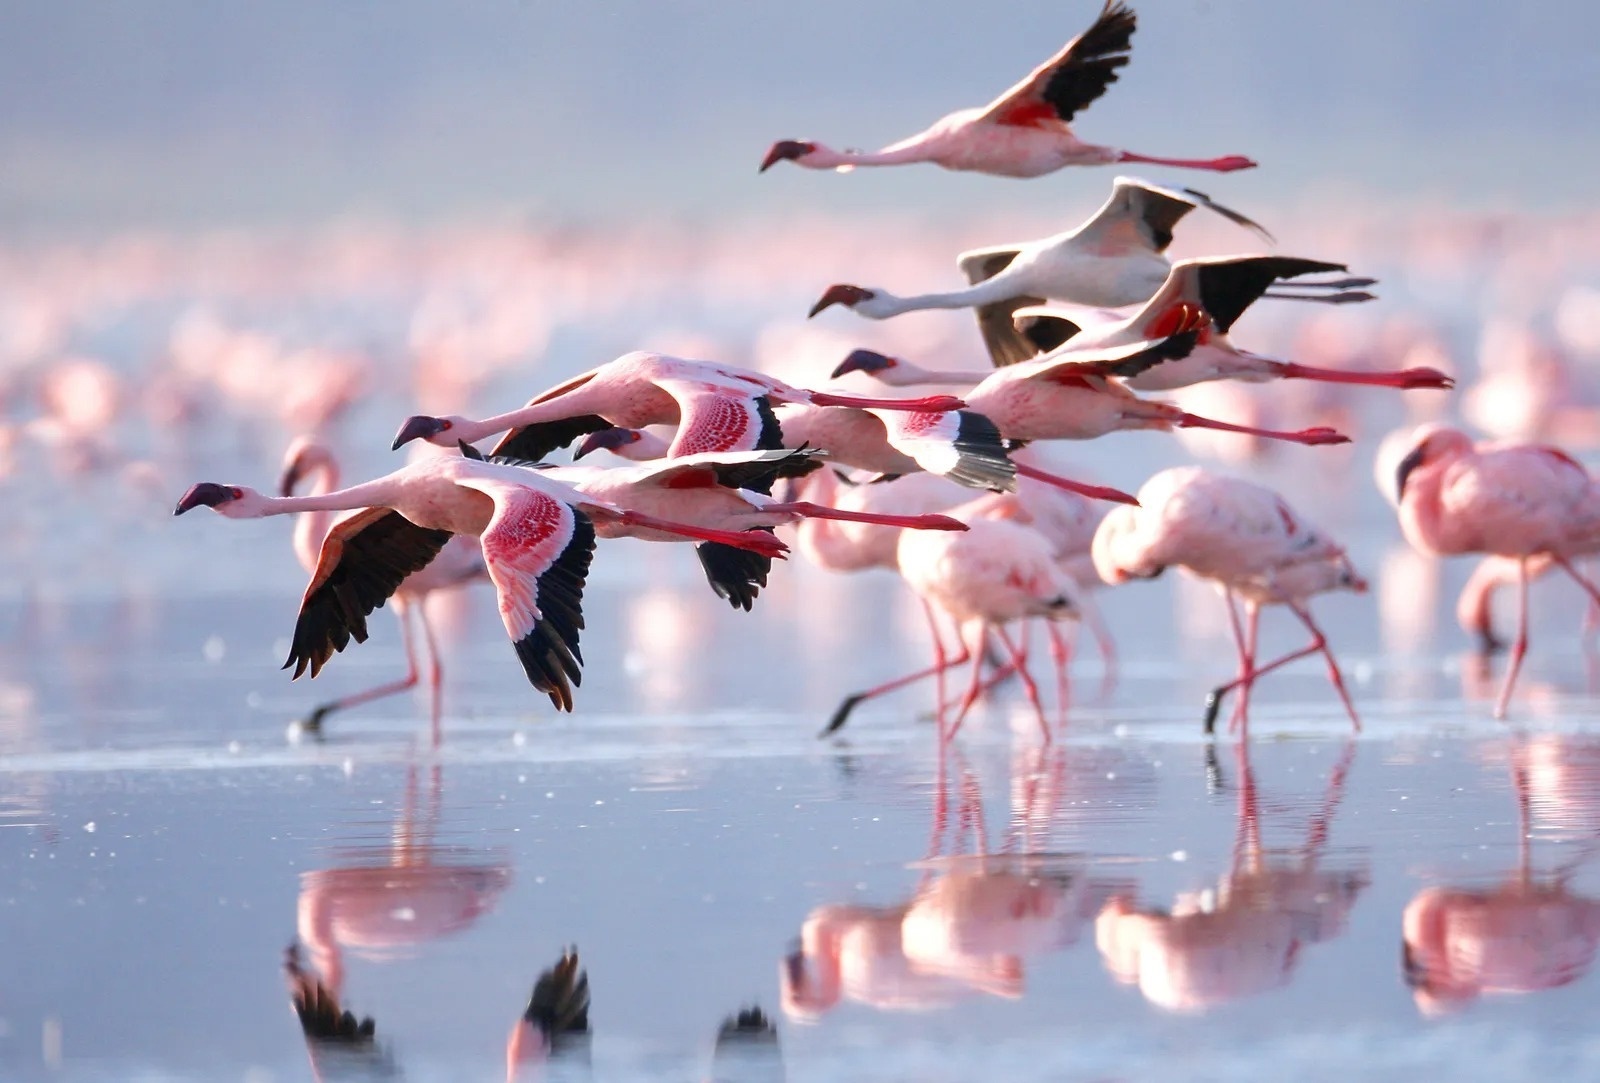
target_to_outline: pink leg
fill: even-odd
[[[1520,558],[1519,563],[1518,600],[1518,625],[1516,637],[1511,648],[1506,676],[1494,709],[1494,718],[1505,719],[1510,696],[1528,647],[1528,596],[1529,582],[1527,558]]]
[[[430,696],[431,735],[433,747],[438,748],[442,739],[442,665],[438,647],[427,611],[426,598],[421,596],[415,603],[418,620],[422,629],[424,647],[428,662],[427,680]]]
[[[1350,438],[1328,427],[1316,427],[1293,432],[1264,429],[1228,423],[1185,412],[1178,412],[1170,419],[1176,426],[1202,428],[1246,434],[1312,446],[1350,443]]]
[[[978,642],[970,646],[963,640],[963,647],[972,658],[971,675],[967,691],[963,697],[956,715],[947,731],[943,729],[941,721],[942,740],[947,741],[953,739],[967,714],[982,692],[981,676],[988,626],[980,623],[978,627]]]
[[[1308,610],[1303,605],[1290,603],[1289,608],[1314,636],[1318,648],[1326,660],[1329,678],[1344,705],[1351,720],[1355,732],[1361,732],[1361,725],[1345,684],[1341,671],[1321,630],[1314,622]]]
[[[910,399],[885,399],[853,396],[819,392],[809,392],[810,403],[819,406],[840,406],[861,409],[883,409],[916,412],[941,413],[963,409],[966,404],[960,398],[949,395],[941,395]]]
[[[1300,659],[1318,653],[1323,653],[1329,660],[1334,683],[1355,721],[1355,716],[1341,677],[1335,676],[1338,668],[1333,664],[1331,653],[1327,650],[1325,637],[1308,615],[1298,606],[1290,607],[1314,635],[1314,641],[1305,647],[1252,670],[1245,678],[1232,681],[1215,689],[1207,698],[1205,720],[1205,733],[1213,732],[1216,715],[1223,699],[1228,693],[1273,671]]]
[[[1047,621],[1047,627],[1050,643],[1052,659],[1056,673],[1059,710],[1060,718],[1065,721],[1070,701],[1070,674],[1069,670],[1072,654],[1072,645],[1057,621]]]
[[[841,510],[805,501],[797,501],[784,504],[774,503],[761,508],[763,512],[782,514],[792,514],[797,516],[874,524],[909,529],[928,529],[962,531],[969,529],[966,524],[949,516],[936,514],[910,516]]]
[[[1064,490],[1091,498],[1139,506],[1135,497],[1118,489],[1078,482],[1046,472],[1022,463],[1015,463],[1018,474]]]
[[[946,703],[946,687],[945,674],[949,666],[936,612],[927,598],[918,595],[926,619],[934,653],[934,658],[936,685],[936,718],[942,718]]]
[[[941,645],[934,665],[874,687],[863,692],[850,695],[839,706],[819,736],[826,736],[840,729],[848,719],[850,714],[861,702],[896,690],[931,676],[940,675],[946,670],[967,661],[969,652],[963,642],[962,650],[954,657],[946,659]]]
[[[1293,363],[1273,362],[1270,369],[1280,377],[1288,379],[1304,379],[1336,383],[1391,387],[1401,389],[1448,389],[1454,385],[1453,379],[1435,368],[1419,367],[1387,372],[1370,372],[1348,371],[1309,366]],[[1311,300],[1323,300],[1323,298],[1307,298]]]
[[[1021,652],[1002,626],[996,626],[996,633],[1011,656],[1015,669],[1023,684],[1030,703],[1034,709],[1044,742],[1048,745],[1052,740],[1052,735],[1044,711],[1037,687],[1026,666],[1026,656]]]
[[[699,540],[717,542],[775,558],[782,558],[789,549],[766,530],[736,531],[717,530],[660,518],[632,511],[624,511],[613,516],[625,525],[664,532]]]
[[[1600,605],[1600,590],[1576,569],[1566,557],[1551,553],[1552,560],[1589,595],[1591,606]]]
[[[1230,630],[1235,642],[1238,665],[1236,669],[1236,680],[1242,682],[1241,687],[1247,685],[1250,673],[1253,668],[1253,655],[1247,646],[1237,608],[1237,599],[1233,589],[1224,589],[1224,602],[1229,621]],[[1229,732],[1233,733],[1237,728],[1242,717],[1237,699],[1229,724]]]
[[[400,693],[412,688],[418,683],[419,673],[416,661],[409,616],[410,606],[398,605],[396,614],[401,631],[403,647],[407,663],[407,675],[399,680],[324,704],[314,709],[302,723],[302,728],[309,733],[321,733],[326,715]]]
[[[1256,167],[1258,163],[1244,156],[1233,155],[1210,159],[1183,159],[1148,156],[1125,150],[1120,152],[1117,161],[1138,163],[1221,172],[1228,172]]]

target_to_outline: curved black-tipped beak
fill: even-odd
[[[572,456],[575,461],[582,458],[594,451],[602,449],[612,451],[639,441],[640,436],[635,430],[618,427],[613,427],[590,434],[582,440]]]
[[[793,140],[781,140],[772,145],[762,162],[759,171],[763,173],[773,165],[780,161],[796,159],[815,150],[815,144],[810,142]]]
[[[215,507],[235,498],[230,488],[216,483],[202,482],[194,485],[181,497],[176,506],[174,515],[180,515],[199,506]]]
[[[894,359],[867,349],[855,349],[832,372],[830,378],[837,379],[848,373],[857,371],[869,373],[877,373],[895,365]]]
[[[280,476],[278,484],[278,495],[283,498],[292,496],[296,487],[305,475],[305,464],[303,455],[297,455],[292,461],[285,466]]]
[[[1403,500],[1408,477],[1416,468],[1422,464],[1424,457],[1424,448],[1419,446],[1406,455],[1397,467],[1396,476],[1396,500]]]
[[[394,440],[391,450],[396,450],[415,439],[431,437],[444,430],[444,423],[438,418],[425,415],[414,415],[406,419]]]
[[[851,307],[876,295],[872,290],[849,284],[836,284],[829,287],[808,312],[808,318],[812,318],[833,305],[838,304]]]

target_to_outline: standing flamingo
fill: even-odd
[[[837,151],[812,141],[780,140],[770,148],[760,167],[762,172],[784,159],[809,169],[891,165],[928,161],[949,169],[1023,178],[1047,174],[1065,166],[1136,162],[1224,172],[1255,167],[1255,161],[1238,155],[1202,160],[1153,157],[1080,141],[1068,125],[1075,115],[1102,95],[1128,61],[1136,20],[1134,12],[1118,0],[1108,0],[1094,24],[1014,87],[984,108],[959,110],[940,119],[924,131],[876,152]]]
[[[1027,360],[1038,351],[1012,324],[1016,309],[1052,300],[1094,307],[1115,308],[1146,302],[1165,281],[1171,264],[1165,255],[1175,225],[1195,207],[1205,207],[1271,240],[1271,235],[1253,221],[1191,189],[1170,190],[1133,177],[1117,177],[1109,199],[1088,221],[1069,231],[1034,241],[983,247],[958,254],[957,264],[970,284],[965,290],[900,297],[880,288],[841,284],[830,286],[809,313],[813,317],[836,303],[875,321],[918,310],[974,307],[983,338],[997,366]]]
[[[1600,551],[1600,494],[1586,470],[1560,449],[1538,445],[1476,445],[1466,433],[1447,427],[1426,425],[1415,434],[1411,448],[1397,467],[1396,484],[1400,523],[1407,540],[1421,552],[1438,556],[1484,552],[1518,561],[1518,627],[1504,681],[1494,709],[1495,717],[1503,719],[1528,646],[1528,584],[1542,558],[1550,560],[1600,603],[1600,591],[1572,565],[1570,558]]]
[[[636,350],[538,395],[522,409],[476,421],[457,416],[413,416],[404,422],[392,445],[396,449],[417,437],[450,448],[511,430],[492,453],[535,462],[580,436],[612,426],[635,428],[653,424],[679,424],[670,453],[676,456],[708,451],[774,449],[783,444],[771,407],[786,402],[932,412],[959,410],[965,404],[948,395],[906,400],[860,398],[798,389],[751,370]]]
[[[1224,592],[1241,665],[1237,678],[1215,689],[1206,700],[1205,729],[1210,734],[1223,698],[1232,690],[1241,690],[1233,721],[1247,727],[1248,693],[1257,678],[1314,652],[1323,654],[1329,675],[1356,729],[1360,726],[1339,669],[1322,632],[1309,613],[1308,600],[1316,594],[1337,590],[1365,591],[1367,585],[1353,570],[1344,549],[1299,516],[1276,492],[1242,480],[1216,475],[1196,467],[1181,467],[1158,472],[1139,489],[1140,508],[1114,509],[1101,523],[1094,540],[1093,559],[1104,581],[1115,584],[1135,578],[1154,578],[1173,564],[1218,584]],[[1268,603],[1286,606],[1314,637],[1310,645],[1258,666],[1255,660],[1259,609]],[[1242,633],[1234,606],[1234,597],[1244,600],[1249,630]]]
[[[437,642],[427,613],[426,600],[431,592],[449,589],[487,576],[480,546],[472,538],[453,536],[427,566],[405,578],[394,591],[393,601],[407,663],[405,678],[320,705],[301,724],[306,731],[318,733],[328,714],[411,689],[419,682],[419,672],[412,635],[412,612],[422,629],[434,740],[438,740],[441,711],[442,669]],[[330,448],[310,437],[300,437],[286,451],[279,495],[290,498],[301,481],[311,477],[313,495],[325,495],[339,487],[339,466]],[[332,525],[332,511],[304,511],[298,516],[293,535],[295,554],[308,574],[316,572],[322,547]]]
[[[192,486],[177,503],[175,515],[205,505],[227,518],[244,519],[299,512],[360,510],[330,528],[302,603],[285,669],[294,666],[296,679],[309,668],[312,677],[353,638],[366,641],[366,618],[410,575],[429,565],[454,533],[478,536],[503,620],[529,681],[561,710],[572,710],[572,686],[581,683],[579,632],[584,626],[580,599],[599,530],[605,536],[655,532],[725,543],[776,557],[787,549],[766,532],[729,533],[668,521],[614,506],[524,468],[455,457],[430,457],[369,482],[316,496],[271,498],[247,487],[204,482]]]

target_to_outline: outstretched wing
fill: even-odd
[[[589,518],[566,503],[533,489],[496,479],[462,478],[459,482],[491,496],[496,508],[481,539],[485,560],[497,594],[500,613],[530,682],[560,710],[572,710],[572,687],[581,684],[579,634],[585,623],[581,611],[582,593],[595,546],[595,533]]]
[[[779,449],[783,446],[781,428],[768,396],[715,387],[691,379],[661,378],[655,382],[679,404],[680,423],[669,454],[676,457],[701,453]]]
[[[1044,121],[1069,122],[1078,112],[1099,98],[1119,76],[1119,69],[1128,62],[1136,19],[1134,12],[1118,0],[1109,0],[1092,26],[986,108],[981,119],[1001,124],[1032,125]]]
[[[1013,364],[1029,359],[1035,354],[1013,328],[1013,314],[1017,308],[1044,303],[1044,299],[1025,295],[974,307],[981,334],[992,361],[998,367]],[[974,285],[992,278],[1010,266],[1020,252],[1020,248],[1013,245],[970,250],[959,254],[957,264],[970,284]]]
[[[1202,260],[1197,268],[1199,300],[1218,331],[1225,334],[1244,311],[1276,281],[1311,273],[1348,270],[1347,265],[1300,258],[1277,256],[1257,256],[1218,261]]]
[[[492,449],[489,455],[539,462],[555,450],[566,446],[578,437],[610,427],[608,422],[596,415],[586,414],[558,420],[521,426],[508,431]],[[526,405],[531,406],[556,399],[587,384],[596,375],[596,369],[576,376],[530,399]]]
[[[1096,213],[1077,232],[1078,237],[1102,250],[1141,249],[1164,252],[1172,241],[1174,228],[1193,208],[1204,207],[1241,226],[1255,231],[1266,240],[1275,243],[1271,234],[1253,220],[1214,201],[1205,194],[1189,188],[1175,189],[1162,187],[1134,177],[1120,176],[1115,179],[1112,194]]]
[[[755,451],[707,452],[659,460],[636,467],[640,477],[663,487],[687,487],[697,484],[713,484],[768,493],[775,479],[804,476],[819,468],[825,453],[819,448],[803,447],[798,449],[781,448]]]
[[[333,654],[344,649],[352,637],[359,643],[368,639],[366,616],[385,602],[408,576],[430,564],[452,535],[447,531],[421,528],[388,508],[371,508],[335,523],[323,542],[316,567],[302,601],[284,669],[294,667],[294,679],[308,670],[314,679]]]
[[[1087,377],[1117,377],[1131,378],[1166,361],[1180,359],[1192,352],[1198,340],[1199,331],[1190,326],[1158,339],[1138,342],[1121,347],[1076,351],[1065,349],[1027,363],[1028,378],[1071,380]]]

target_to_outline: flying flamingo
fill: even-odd
[[[738,451],[781,448],[782,436],[770,407],[787,402],[926,412],[961,410],[963,402],[947,395],[905,400],[863,398],[798,389],[751,370],[636,350],[538,395],[521,409],[478,421],[457,416],[435,417],[419,415],[406,419],[394,441],[394,449],[418,437],[451,448],[509,430],[492,454],[536,462],[580,436],[614,426],[637,428],[654,424],[679,424],[670,452],[675,456],[711,451]]]
[[[1005,648],[1033,706],[1045,741],[1052,739],[1035,682],[1027,670],[1026,659],[1003,626],[1035,616],[1060,621],[1079,617],[1081,588],[1057,563],[1051,542],[1033,527],[987,516],[999,494],[975,500],[948,513],[970,527],[964,534],[942,534],[930,545],[928,532],[902,532],[897,547],[897,563],[903,578],[920,599],[933,632],[935,665],[845,698],[822,733],[839,730],[858,704],[930,676],[937,676],[971,659],[971,682],[948,729],[943,722],[945,703],[940,695],[939,712],[941,744],[954,737],[969,710],[983,692],[982,667],[988,633],[993,630]],[[956,624],[959,651],[947,656],[934,610],[943,610]]]
[[[598,533],[608,537],[660,533],[728,544],[772,557],[787,549],[767,532],[730,533],[664,520],[609,504],[525,468],[454,456],[425,458],[370,482],[316,496],[271,498],[247,487],[204,482],[192,486],[177,503],[175,515],[203,505],[228,518],[243,519],[311,511],[361,511],[334,524],[323,544],[318,565],[303,599],[285,668],[294,667],[296,679],[309,668],[312,677],[353,638],[366,640],[366,616],[385,601],[409,575],[429,565],[454,533],[476,536],[498,597],[502,619],[530,682],[560,710],[572,710],[572,686],[580,683],[581,596]]]
[[[1528,646],[1528,585],[1540,562],[1546,559],[1562,569],[1600,604],[1600,591],[1573,566],[1570,558],[1600,551],[1600,495],[1585,468],[1559,449],[1538,445],[1476,445],[1463,431],[1441,426],[1423,426],[1395,472],[1400,523],[1407,540],[1421,552],[1438,556],[1478,553],[1514,558],[1518,564],[1518,628],[1504,682],[1493,712],[1503,719]]]
[[[1068,125],[1075,115],[1102,95],[1128,61],[1136,21],[1134,12],[1117,0],[1109,0],[1092,26],[1006,93],[982,109],[965,109],[945,116],[924,131],[876,152],[836,151],[813,141],[783,140],[772,145],[762,163],[761,172],[786,159],[811,170],[931,162],[948,169],[1027,178],[1046,174],[1066,166],[1135,162],[1224,172],[1255,167],[1255,162],[1239,155],[1204,160],[1161,158],[1080,142]]]
[[[421,628],[431,697],[434,740],[438,741],[441,710],[442,672],[437,643],[427,614],[426,599],[430,593],[462,585],[487,575],[480,546],[471,538],[454,535],[426,567],[406,577],[393,592],[394,610],[400,627],[407,664],[406,677],[317,707],[301,724],[305,730],[319,733],[328,714],[410,689],[418,683],[419,671],[412,636],[412,612]],[[339,487],[339,466],[330,448],[310,437],[300,437],[286,451],[279,495],[290,498],[301,481],[311,478],[313,495],[325,495]],[[333,512],[324,510],[300,513],[295,524],[293,543],[296,556],[309,575],[317,570],[322,546],[330,531]]]
[[[1128,378],[1182,356],[1194,347],[1205,314],[1193,308],[1182,323],[1170,329],[1160,341],[1125,346],[1112,350],[1060,350],[1039,359],[994,370],[963,395],[971,408],[993,420],[1005,437],[1012,440],[1092,439],[1118,431],[1147,428],[1165,431],[1190,427],[1236,432],[1309,445],[1349,443],[1349,438],[1323,426],[1289,433],[1237,425],[1189,413],[1167,403],[1140,399],[1113,377]],[[858,348],[833,370],[834,379],[857,370],[890,382],[920,382],[932,375],[899,359]]]
[[[568,947],[555,964],[538,975],[525,1010],[513,1026],[506,1045],[507,1081],[512,1083],[528,1069],[544,1064],[552,1058],[587,1049],[590,1032],[588,1017],[590,998],[587,973],[581,966],[576,948]]]
[[[1116,584],[1135,578],[1153,578],[1175,564],[1223,589],[1240,661],[1239,675],[1208,695],[1204,728],[1210,734],[1223,698],[1233,689],[1241,691],[1233,722],[1247,727],[1248,693],[1257,678],[1310,654],[1322,653],[1330,677],[1356,729],[1360,726],[1339,669],[1322,632],[1309,613],[1308,600],[1316,594],[1337,590],[1365,591],[1367,585],[1353,570],[1344,549],[1305,521],[1276,492],[1249,482],[1213,474],[1195,466],[1158,472],[1139,489],[1140,508],[1114,509],[1101,523],[1092,545],[1094,562],[1105,582]],[[1259,609],[1268,604],[1284,604],[1314,636],[1307,646],[1259,666],[1255,660]],[[1243,600],[1249,629],[1242,632],[1233,599]]]
[[[1146,302],[1165,281],[1171,264],[1165,255],[1175,225],[1194,207],[1205,207],[1272,240],[1260,225],[1190,189],[1170,190],[1133,177],[1117,177],[1109,200],[1086,222],[1069,231],[1038,240],[985,247],[961,253],[956,262],[970,284],[967,289],[900,298],[880,288],[843,284],[830,286],[809,313],[813,317],[836,303],[870,319],[886,319],[909,311],[973,307],[986,345],[996,364],[1011,364],[1031,358],[1038,351],[1012,325],[1016,309],[1053,300],[1094,307],[1115,308]]]

